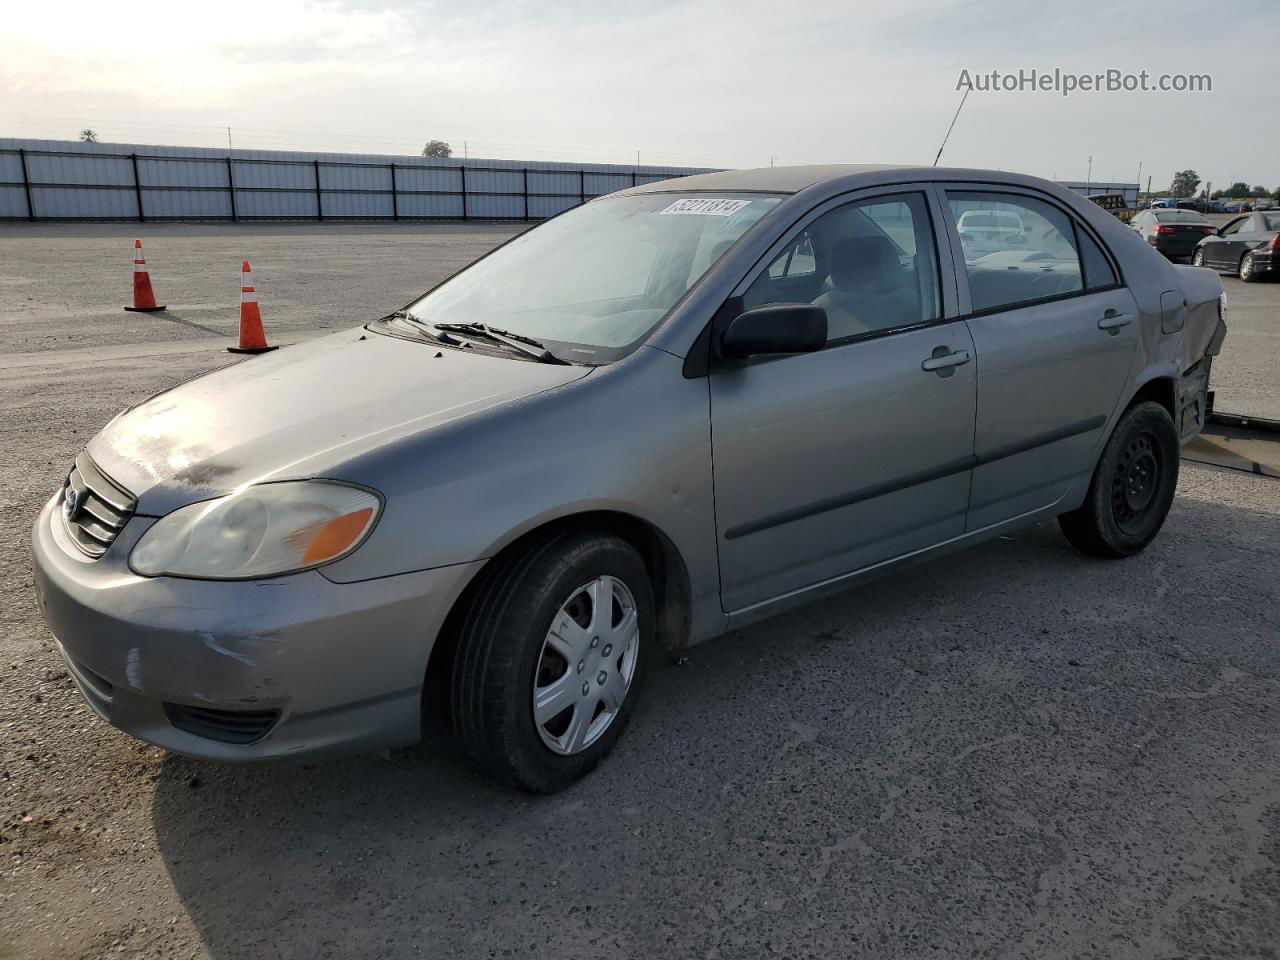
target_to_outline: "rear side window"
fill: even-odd
[[[956,222],[969,284],[971,307],[974,313],[1052,298],[1085,290],[1084,275],[1071,221],[1062,211],[1040,200],[1018,194],[947,191],[950,210]],[[985,227],[988,213],[999,226]],[[969,226],[976,220],[984,226]]]
[[[1097,243],[1082,229],[1077,228],[1077,236],[1086,285],[1091,290],[1108,287],[1117,284],[1117,277],[1109,261]]]

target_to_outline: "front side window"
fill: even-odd
[[[657,325],[673,306],[746,231],[780,201],[780,197],[724,194],[642,194],[594,200],[523,234],[410,305],[409,314],[421,323],[479,323],[544,343],[557,357],[592,364],[617,358]]]
[[[1232,235],[1242,230],[1248,220],[1248,217],[1242,217],[1231,222],[1221,230],[1221,235],[1224,236]]]
[[[815,219],[764,269],[743,296],[745,310],[771,303],[810,303],[823,307],[827,314],[828,342],[930,322],[940,316],[937,259],[925,195],[911,192],[843,205]]]
[[[1014,194],[948,191],[949,206],[956,223],[968,277],[972,311],[979,312],[1063,295],[1084,290],[1083,270],[1071,220],[1062,211],[1038,199]]]

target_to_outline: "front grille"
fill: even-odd
[[[172,725],[181,730],[205,738],[232,744],[249,744],[261,739],[268,733],[280,714],[278,710],[228,711],[164,702],[163,707],[164,713]]]
[[[82,452],[77,458],[64,487],[63,493],[62,516],[65,529],[79,550],[86,555],[95,559],[103,555],[135,510],[136,498],[101,472],[86,453]]]

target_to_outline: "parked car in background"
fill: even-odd
[[[1178,209],[1159,209],[1139,212],[1130,222],[1130,227],[1159,252],[1170,258],[1191,257],[1202,239],[1214,232],[1214,228],[1204,216],[1194,211]]]
[[[1224,204],[1224,212],[1232,213],[1249,212],[1253,210],[1253,206],[1252,202],[1235,200],[1236,201],[1230,201]]]
[[[420,739],[425,708],[446,709],[461,748],[489,775],[530,791],[556,791],[588,773],[614,746],[641,695],[646,663],[833,591],[1033,522],[1053,518],[1081,552],[1111,559],[1141,552],[1161,530],[1175,493],[1180,447],[1203,427],[1210,367],[1225,335],[1221,279],[1207,271],[1171,265],[1112,216],[1064,186],[1014,173],[925,167],[832,166],[729,171],[643,185],[595,199],[525,232],[386,318],[224,367],[129,407],[94,436],[33,524],[33,568],[39,602],[76,687],[99,716],[141,739],[193,757],[244,762],[401,746]],[[1001,248],[970,257],[958,233],[967,226]],[[1163,553],[1175,557],[1195,536],[1191,527]]]
[[[957,225],[959,237],[967,258],[1023,246],[1026,242],[1025,232],[1026,228],[1019,214],[1007,211],[973,210],[960,214]]]
[[[1269,199],[1261,199],[1255,202],[1254,207],[1254,211],[1269,211],[1277,209],[1277,205],[1276,201]]]
[[[1166,208],[1173,207],[1177,204],[1174,198],[1157,198],[1152,200],[1151,200],[1149,205],[1151,209],[1160,208]]]
[[[1235,218],[1199,242],[1193,254],[1192,265],[1207,267],[1223,272],[1237,274],[1244,282],[1256,282],[1267,277],[1274,277],[1280,270],[1280,211],[1256,211]]]

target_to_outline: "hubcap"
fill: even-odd
[[[1246,255],[1242,260],[1239,273],[1242,279],[1251,276],[1253,269],[1253,261],[1251,255]]]
[[[1112,503],[1114,519],[1119,527],[1127,533],[1136,533],[1146,518],[1160,485],[1163,466],[1159,450],[1150,434],[1143,432],[1131,438],[1120,457],[1112,484]]]
[[[572,755],[589,747],[605,733],[619,712],[635,674],[639,642],[639,624],[633,595],[622,581],[607,575],[576,588],[560,607],[542,644],[533,681],[533,715],[540,736],[549,749],[561,755]]]

